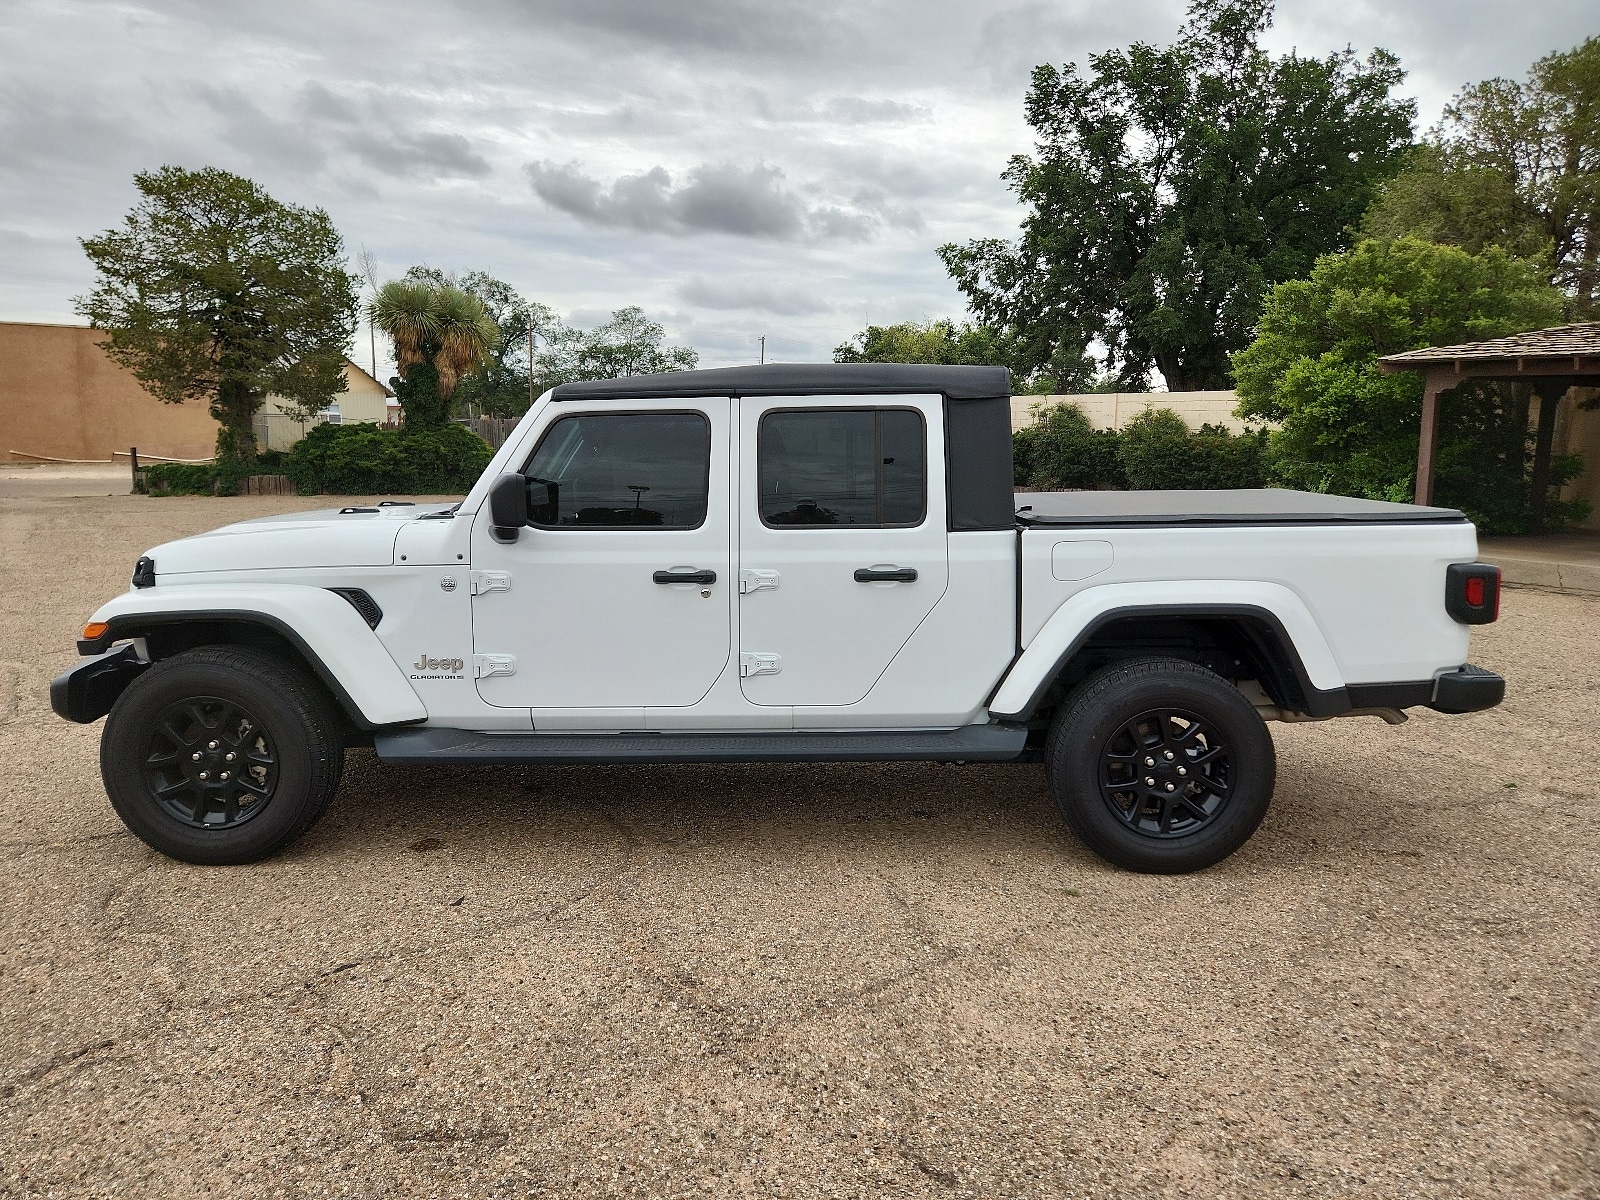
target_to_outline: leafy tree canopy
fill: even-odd
[[[631,306],[614,311],[610,321],[587,331],[562,326],[548,337],[545,351],[537,356],[538,380],[545,387],[576,380],[601,379],[693,369],[698,365],[698,353],[690,347],[666,346],[664,326],[648,319],[642,308]]]
[[[396,391],[403,407],[407,426],[413,429],[436,426],[449,418],[452,399],[462,377],[483,368],[499,343],[499,329],[479,300],[457,287],[404,278],[383,284],[372,301],[369,312],[372,322],[389,336],[394,345],[399,378]]]
[[[457,411],[504,417],[520,416],[530,403],[528,368],[530,328],[537,342],[547,340],[563,328],[558,313],[546,305],[524,298],[508,283],[480,270],[458,275],[425,265],[408,268],[404,279],[436,288],[453,287],[476,299],[499,332],[478,368],[462,376],[453,397]]]
[[[1544,256],[1550,279],[1568,293],[1574,316],[1592,317],[1598,304],[1600,237],[1600,37],[1592,37],[1571,51],[1552,54],[1534,63],[1525,84],[1497,77],[1468,87],[1455,98],[1405,171],[1384,187],[1365,218],[1366,230],[1382,238],[1409,235],[1457,245],[1471,253],[1496,245],[1520,256]]]
[[[1389,94],[1404,76],[1395,57],[1378,49],[1363,61],[1347,50],[1322,59],[1268,56],[1258,41],[1272,20],[1272,0],[1194,0],[1177,42],[1165,49],[1141,44],[1091,57],[1089,78],[1072,65],[1036,67],[1024,111],[1038,138],[1035,157],[1015,156],[1003,176],[1028,210],[1019,242],[985,239],[939,249],[945,264],[982,322],[1018,331],[1022,366],[1052,374],[1063,389],[1088,390],[1100,355],[1122,390],[1144,390],[1155,368],[1173,390],[1229,386],[1229,352],[1245,345],[1270,285],[1306,274],[1317,256],[1345,245],[1345,230],[1362,216],[1378,183],[1400,169],[1415,106]]]
[[[1046,373],[1032,370],[1020,364],[1018,340],[1014,334],[988,325],[939,319],[919,323],[914,321],[885,326],[870,325],[833,350],[834,362],[889,362],[955,365],[995,365],[1011,367],[1015,394],[1041,394],[1053,391],[1055,380]]]
[[[344,247],[326,212],[278,202],[252,181],[212,167],[194,171],[168,165],[133,177],[141,198],[118,228],[81,241],[99,276],[93,291],[74,302],[78,312],[106,334],[106,353],[133,372],[147,390],[165,402],[205,401],[219,423],[218,460],[252,460],[257,452],[251,421],[269,393],[281,396],[303,411],[321,409],[345,388],[342,360],[356,321],[357,280],[344,269]]]
[[[1309,490],[1400,501],[1411,499],[1421,413],[1422,377],[1417,372],[1383,373],[1376,359],[1405,350],[1504,336],[1559,322],[1563,296],[1544,280],[1538,263],[1517,259],[1496,246],[1472,256],[1461,249],[1403,237],[1392,242],[1365,240],[1350,251],[1320,258],[1307,279],[1279,283],[1266,298],[1254,343],[1233,356],[1241,416],[1282,422],[1273,439],[1273,471],[1281,482]],[[1475,490],[1494,473],[1464,467],[1490,456],[1523,491],[1513,507],[1526,514],[1527,406],[1501,388],[1489,386],[1447,394],[1442,409],[1437,497],[1480,518],[1487,512]],[[1519,518],[1503,511],[1487,525],[1506,530]]]

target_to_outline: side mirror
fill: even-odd
[[[526,479],[520,474],[506,474],[500,476],[490,488],[489,503],[493,535],[497,541],[512,542],[517,540],[520,529],[528,523],[528,505]]]

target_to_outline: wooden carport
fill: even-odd
[[[1559,401],[1572,387],[1600,387],[1600,321],[1563,326],[1461,345],[1423,348],[1379,358],[1379,365],[1385,372],[1414,371],[1423,373],[1425,380],[1415,487],[1415,503],[1425,505],[1432,501],[1439,402],[1441,395],[1472,379],[1497,379],[1531,384],[1539,399],[1530,500],[1530,523],[1534,532],[1543,530],[1549,466]]]

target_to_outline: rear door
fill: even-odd
[[[861,700],[945,591],[948,575],[941,405],[939,397],[805,397],[739,400],[738,642],[742,687],[746,700],[759,705],[848,705]]]

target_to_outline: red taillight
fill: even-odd
[[[1477,562],[1450,564],[1446,572],[1445,607],[1454,620],[1467,625],[1485,624],[1495,621],[1498,616],[1501,588],[1501,573],[1499,568],[1491,564]]]

